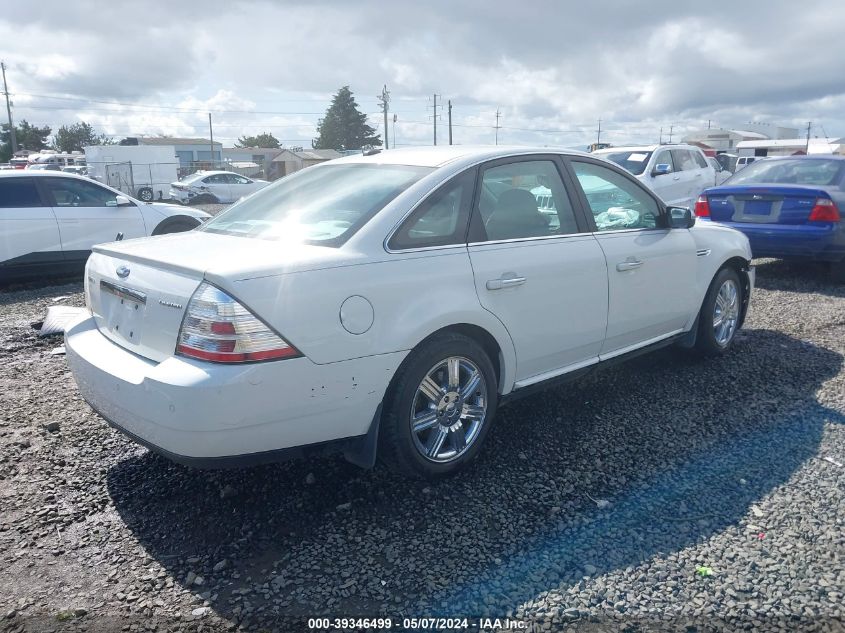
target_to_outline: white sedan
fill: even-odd
[[[223,171],[199,171],[171,184],[169,197],[183,204],[230,203],[261,189],[271,183],[258,179],[251,179],[236,173]]]
[[[191,230],[211,216],[205,212],[171,205],[138,201],[117,190],[83,177],[64,172],[26,169],[3,172],[0,176],[0,284],[53,275],[81,272],[94,244],[113,241],[120,236],[125,239]]]
[[[576,376],[620,358],[674,343],[714,356],[727,353],[745,316],[755,276],[748,241],[741,233],[717,225],[697,226],[688,209],[666,208],[657,196],[620,167],[586,154],[545,149],[451,147],[399,149],[344,158],[298,172],[239,203],[192,233],[97,246],[85,272],[88,314],[66,332],[67,358],[83,396],[106,420],[138,442],[177,461],[203,466],[251,463],[336,448],[358,465],[371,466],[377,458],[403,473],[436,477],[456,470],[478,455],[499,405],[526,390]]]

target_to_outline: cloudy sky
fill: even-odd
[[[595,140],[598,118],[602,120],[602,139],[615,143],[657,141],[662,126],[665,141],[671,125],[675,141],[686,131],[713,125],[739,128],[750,120],[802,128],[813,120],[813,135],[845,136],[845,83],[841,62],[845,57],[845,3],[822,0],[624,2],[620,0],[568,3],[555,0],[429,0],[425,2],[360,0],[261,1],[205,0],[201,3],[169,0],[9,1],[0,18],[0,58],[5,60],[15,119],[54,127],[83,120],[116,137],[144,134],[207,136],[207,113],[212,111],[215,137],[230,146],[239,135],[271,132],[285,144],[309,146],[318,120],[337,88],[348,83],[379,134],[384,132],[376,96],[386,82],[391,93],[397,146],[432,143],[432,95],[452,102],[455,143],[494,143],[497,108],[499,143],[580,146]],[[438,143],[447,143],[446,111],[438,107]]]

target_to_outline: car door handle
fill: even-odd
[[[517,276],[513,273],[507,274],[507,273],[498,279],[490,280],[486,281],[486,288],[491,291],[521,285],[526,282],[526,278]]]
[[[623,272],[636,269],[642,266],[644,262],[640,260],[628,260],[630,261],[619,262],[616,266],[617,271]]]

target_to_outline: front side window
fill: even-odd
[[[573,209],[557,168],[551,160],[536,160],[515,162],[485,169],[483,173],[477,206],[477,216],[483,225],[487,240],[501,240],[551,236],[577,233],[578,229]]]
[[[582,188],[591,211],[598,231],[604,231],[657,228],[660,212],[657,202],[636,183],[611,169],[591,163],[573,161],[572,165],[578,181]]]
[[[42,206],[35,184],[32,178],[0,178],[0,208],[38,207]]]
[[[475,169],[463,173],[442,186],[418,206],[391,238],[387,245],[393,250],[463,244],[465,243],[466,231],[475,180]]]
[[[708,168],[708,163],[704,156],[701,152],[695,151],[694,150],[693,155],[696,162],[700,168]]]
[[[654,164],[656,166],[661,164],[665,164],[669,165],[669,172],[675,171],[681,169],[675,166],[672,159],[672,153],[668,150],[661,150],[657,155],[655,159]]]
[[[253,195],[237,203],[205,224],[200,230],[243,237],[300,242],[329,246],[339,246],[392,200],[434,169],[428,167],[350,163],[318,166],[302,170],[259,190]]]
[[[45,178],[46,187],[53,197],[56,206],[61,207],[118,207],[116,197],[117,193],[85,181],[69,178]]]

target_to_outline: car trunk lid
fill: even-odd
[[[720,187],[709,190],[706,195],[709,204],[711,220],[724,223],[755,223],[800,225],[807,223],[811,212],[818,198],[830,198],[825,191],[814,187],[769,185],[755,186]]]
[[[99,330],[115,343],[141,356],[159,362],[174,354],[182,320],[191,297],[202,281],[206,279],[237,294],[236,280],[289,273],[339,264],[355,258],[333,248],[276,242],[199,232],[185,233],[103,244],[94,247],[86,269],[86,289],[89,303]]]

